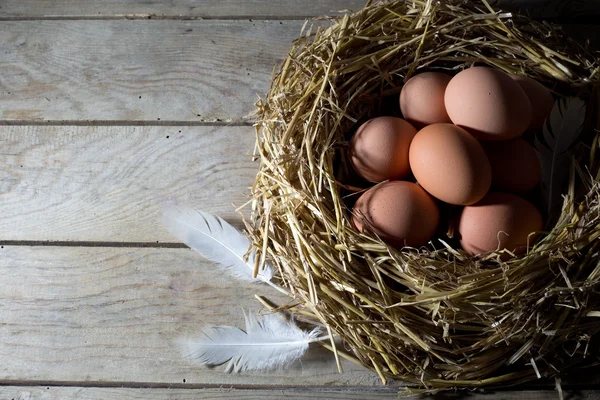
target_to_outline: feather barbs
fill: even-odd
[[[268,283],[272,280],[273,270],[269,265],[265,265],[255,279],[253,275],[255,260],[255,251],[250,251],[246,261],[245,257],[252,245],[246,236],[221,218],[202,211],[198,211],[188,208],[170,208],[163,211],[163,224],[171,234],[179,239],[188,246],[206,258],[215,262],[230,274],[239,279],[247,281],[254,281],[258,280]]]
[[[212,326],[202,329],[200,338],[194,339],[180,339],[178,343],[183,354],[194,362],[211,367],[227,363],[225,368],[226,372],[240,372],[254,370],[269,370],[286,366],[301,358],[307,350],[310,343],[328,339],[329,336],[319,337],[320,329],[316,328],[310,331],[305,331],[299,328],[293,320],[286,320],[275,314],[269,314],[259,317],[249,313],[244,313],[246,330],[242,330],[236,327],[226,326]]]
[[[561,199],[565,186],[569,179],[569,173],[573,148],[578,144],[582,133],[586,115],[586,104],[582,99],[575,97],[565,97],[557,100],[545,122],[542,132],[535,137],[535,147],[539,154],[541,166],[541,198],[549,223],[561,209],[562,204]]]

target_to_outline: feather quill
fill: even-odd
[[[243,260],[250,247],[250,241],[246,236],[221,218],[202,211],[197,211],[187,208],[166,209],[163,213],[163,224],[170,233],[206,258],[215,262],[236,278],[247,281],[261,281],[269,283],[273,275],[273,269],[267,264],[258,274],[257,278],[253,278],[255,255],[254,250],[249,254],[248,261]]]
[[[179,345],[183,354],[195,362],[212,367],[227,363],[225,368],[226,372],[238,372],[250,370],[268,370],[286,366],[302,357],[308,349],[309,343],[327,339],[330,336],[318,337],[320,330],[317,328],[309,332],[302,330],[291,320],[285,320],[274,314],[268,314],[257,319],[254,315],[244,313],[246,327],[246,331],[230,326],[217,326],[203,328],[201,337],[197,339],[179,339]]]
[[[561,210],[562,204],[561,198],[569,177],[571,156],[574,148],[582,135],[586,112],[586,104],[582,99],[574,97],[568,97],[557,100],[545,122],[542,132],[535,137],[535,146],[540,158],[541,168],[541,179],[540,190],[542,204],[549,218],[553,218]]]

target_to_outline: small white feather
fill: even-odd
[[[207,327],[202,330],[202,336],[195,340],[185,338],[178,341],[183,355],[202,365],[213,366],[221,365],[227,362],[225,372],[239,372],[249,370],[268,370],[286,366],[302,357],[308,349],[309,343],[327,339],[328,337],[318,337],[319,332],[318,328],[309,332],[303,331],[291,320],[285,320],[274,314],[265,315],[258,319],[252,314],[245,314],[246,331],[230,326],[221,326]]]
[[[252,277],[254,268],[255,252],[250,252],[247,263],[243,260],[250,247],[250,241],[246,236],[221,218],[202,211],[197,211],[187,208],[176,208],[163,211],[163,224],[169,232],[206,258],[215,262],[232,275],[242,280],[251,281],[261,280],[268,283],[274,274],[271,267],[267,265],[259,272],[256,279]]]

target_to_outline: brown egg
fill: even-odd
[[[552,94],[545,86],[535,80],[525,76],[512,74],[514,75],[510,75],[521,87],[529,99],[532,106],[532,119],[528,129],[532,130],[541,130],[546,119],[553,107],[554,101]]]
[[[410,148],[409,157],[411,168],[416,179],[425,190],[435,197],[447,203],[458,205],[467,205],[475,203],[485,196],[491,186],[491,170],[489,162],[479,142],[465,130],[452,124],[432,124],[419,131],[413,140]]]
[[[526,200],[513,194],[497,192],[492,192],[476,204],[464,208],[458,220],[457,226],[460,237],[460,242],[464,250],[473,255],[504,249],[518,253],[524,252],[529,241],[529,245],[534,244],[535,236],[528,237],[530,233],[540,231],[543,225],[542,216],[535,206]]]
[[[409,79],[403,87],[399,99],[401,111],[404,118],[414,126],[419,129],[427,125],[435,123],[452,123],[446,111],[444,100],[444,94],[447,86],[451,79],[451,76],[438,72],[424,72]]]
[[[453,123],[466,129],[480,140],[508,140],[519,136],[529,127],[532,116],[532,107],[527,96],[519,84],[508,75],[501,71],[486,67],[474,67],[462,71],[452,78],[446,89],[445,96],[445,103],[446,109]]]
[[[404,181],[391,181],[376,186],[363,193],[354,206],[352,219],[355,226],[360,232],[369,231],[376,234],[384,241],[395,247],[410,246],[419,246],[424,244],[432,238],[439,222],[439,209],[433,198],[419,186],[413,183]]]
[[[494,190],[518,193],[525,193],[535,187],[539,181],[541,176],[541,166],[535,149],[524,140],[520,138],[510,140],[481,142],[490,163],[492,171],[492,187]]]
[[[350,160],[356,171],[364,178],[372,182],[379,182],[389,179],[400,179],[406,177],[410,172],[408,153],[411,142],[416,133],[416,129],[411,124],[400,118],[386,116],[374,118],[362,124],[352,138],[350,144]]]

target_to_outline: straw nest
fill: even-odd
[[[297,40],[275,76],[265,100],[258,103],[256,158],[261,162],[252,193],[252,216],[247,226],[258,252],[259,264],[269,260],[278,268],[280,283],[294,299],[284,307],[342,339],[343,346],[325,343],[337,356],[353,360],[375,371],[385,383],[390,378],[406,381],[421,389],[492,387],[512,385],[542,377],[555,377],[573,365],[593,361],[589,344],[600,329],[600,305],[598,293],[600,281],[600,160],[597,111],[598,58],[565,37],[558,27],[493,10],[486,1],[454,1],[409,0],[372,4],[355,13],[327,22],[319,22]],[[498,253],[469,257],[446,234],[422,248],[393,249],[374,236],[357,232],[350,223],[350,202],[363,190],[344,181],[348,165],[344,149],[353,130],[366,119],[384,113],[388,95],[394,103],[404,81],[421,70],[439,70],[452,73],[476,64],[533,77],[561,95],[587,93],[588,106],[585,141],[578,146],[560,218],[526,254],[503,261]]]

